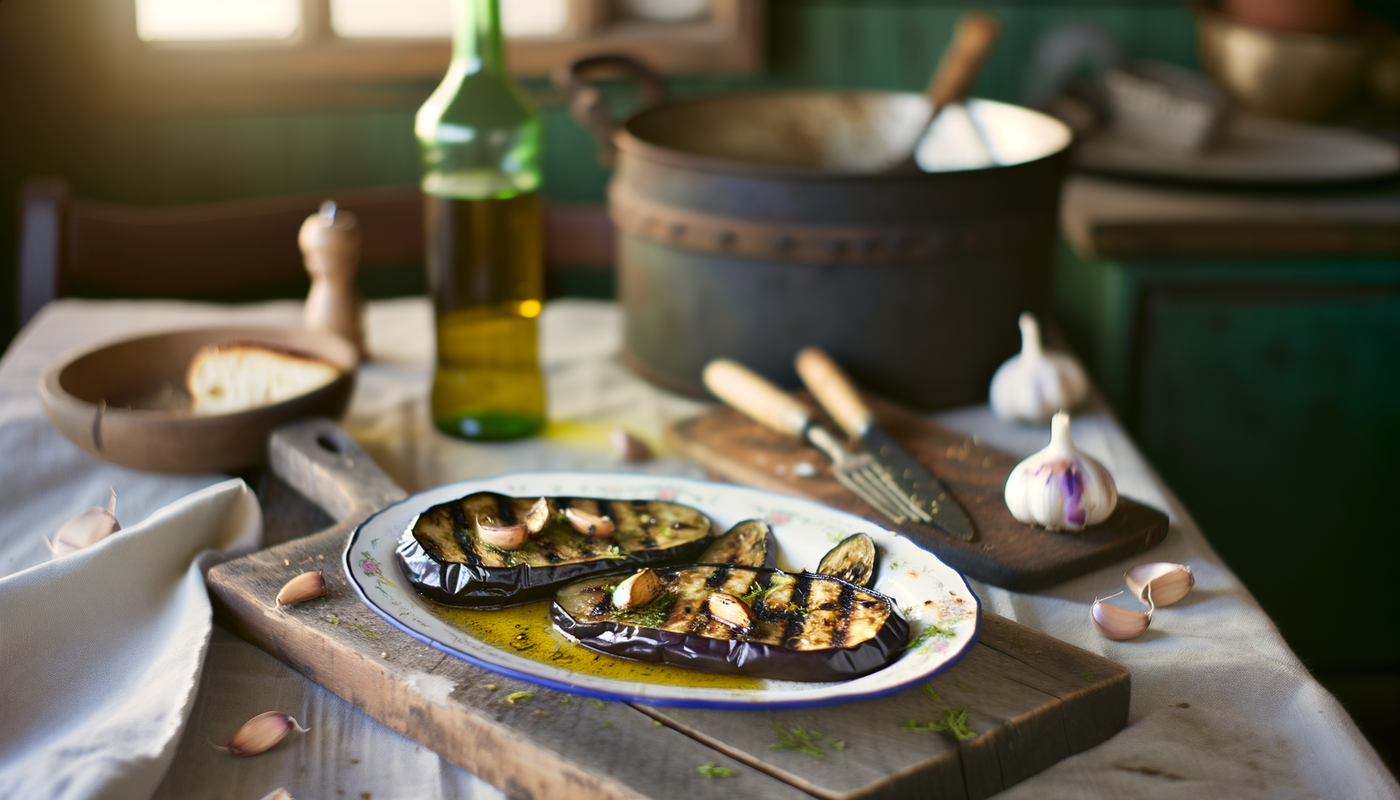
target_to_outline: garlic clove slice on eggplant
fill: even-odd
[[[1070,434],[1070,417],[1061,411],[1053,417],[1051,424],[1051,441],[1046,448],[1022,461],[1010,473],[1005,488],[1005,501],[1012,515],[1021,523],[1039,525],[1051,530],[1078,530],[1102,522],[1112,514],[1117,502],[1116,484],[1107,469],[1097,461],[1075,449]]]
[[[591,514],[569,507],[565,512],[565,516],[571,524],[578,532],[595,539],[602,539],[612,536],[616,528],[614,521],[609,516],[599,516]]]
[[[633,610],[649,604],[662,593],[663,583],[655,571],[649,568],[644,568],[620,582],[614,590],[611,597],[613,606],[621,610]]]
[[[1148,612],[1137,612],[1109,605],[1104,601],[1123,594],[1120,592],[1107,598],[1096,599],[1091,608],[1091,621],[1095,629],[1106,638],[1117,641],[1133,639],[1143,634],[1149,626],[1153,615],[1153,608],[1149,605]]]
[[[120,530],[121,526],[115,517],[116,495],[112,488],[107,508],[91,507],[81,512],[68,520],[56,530],[52,538],[44,540],[51,554],[51,559],[57,559],[87,547]]]
[[[516,550],[523,546],[529,537],[529,530],[525,523],[506,526],[492,526],[485,524],[478,517],[477,524],[477,532],[481,541],[499,550]]]
[[[1087,396],[1088,382],[1084,370],[1073,357],[1065,353],[1043,349],[1039,326],[1034,316],[1027,311],[1018,318],[1022,335],[1022,351],[1002,364],[994,374],[990,388],[990,404],[997,417],[1013,421],[1042,424],[1060,409],[1071,409]]]
[[[1189,566],[1167,562],[1155,562],[1134,566],[1125,573],[1125,579],[1130,591],[1144,602],[1156,607],[1168,606],[1184,598],[1194,586],[1195,581],[1193,573]]]
[[[543,530],[551,518],[551,512],[547,498],[541,497],[526,514],[525,523],[529,534],[536,534]]]

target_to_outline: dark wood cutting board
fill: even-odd
[[[1084,574],[1150,548],[1166,536],[1169,518],[1162,512],[1122,496],[1109,520],[1080,532],[1053,532],[1020,523],[1012,517],[1003,499],[1006,480],[1019,457],[979,444],[925,420],[913,412],[868,394],[865,399],[876,415],[879,423],[917,459],[941,479],[972,520],[978,534],[971,543],[945,537],[934,548],[942,560],[970,577],[1016,591],[1032,591]],[[827,456],[803,441],[774,432],[731,408],[717,405],[699,415],[672,424],[667,432],[668,444],[725,480],[812,499],[888,525],[881,515],[834,480]],[[821,412],[806,393],[794,395],[822,418]],[[812,477],[801,477],[797,465],[806,463],[817,470]]]
[[[592,800],[596,798],[831,798],[985,798],[1113,735],[1127,723],[1130,677],[1125,667],[993,614],[984,614],[981,638],[960,663],[927,684],[891,696],[831,707],[774,711],[719,711],[594,702],[497,675],[428,647],[388,624],[358,600],[340,567],[347,536],[358,520],[404,495],[356,443],[329,420],[308,420],[275,433],[269,449],[276,472],[342,522],[326,530],[220,565],[207,576],[219,621],[387,725],[416,740],[517,798]],[[276,592],[289,579],[312,568],[324,571],[328,597],[270,611]],[[975,736],[961,741],[946,733],[905,727],[911,720],[923,725],[961,707]],[[822,734],[816,741],[821,757],[795,750],[774,750],[778,726]],[[707,778],[696,769],[708,765],[733,771],[732,776]],[[522,690],[533,695],[511,704],[505,698]]]

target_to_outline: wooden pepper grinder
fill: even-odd
[[[363,359],[365,352],[362,319],[363,302],[354,284],[360,252],[361,234],[356,216],[352,212],[338,210],[334,201],[326,200],[318,212],[308,217],[301,227],[298,240],[312,284],[305,305],[304,322],[306,329],[326,330],[343,336],[354,344]]]

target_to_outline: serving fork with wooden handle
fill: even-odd
[[[728,359],[718,359],[708,364],[703,373],[703,381],[709,390],[729,405],[774,431],[804,439],[824,452],[833,461],[833,476],[846,488],[916,540],[925,532],[910,527],[923,527],[913,520],[908,498],[901,495],[883,476],[875,461],[869,455],[853,453],[815,420],[807,408],[767,380],[738,363]]]

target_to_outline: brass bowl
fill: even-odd
[[[1267,29],[1241,23],[1213,9],[1198,7],[1196,16],[1199,50],[1203,70],[1228,91],[1241,107],[1262,115],[1309,121],[1330,121],[1341,115],[1356,99],[1366,81],[1372,60],[1381,40],[1377,32],[1367,29],[1336,35]]]

